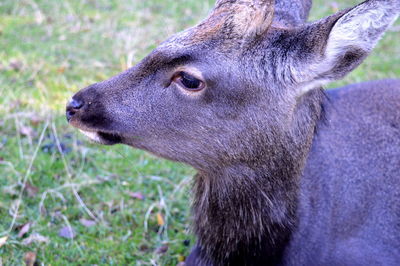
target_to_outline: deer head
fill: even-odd
[[[126,144],[169,159],[186,163],[200,170],[216,169],[220,166],[246,162],[257,157],[274,157],[285,147],[301,147],[306,135],[312,135],[314,115],[319,97],[315,92],[322,84],[341,78],[358,66],[370,52],[385,31],[397,18],[400,7],[400,0],[370,0],[352,8],[315,22],[294,27],[283,26],[274,22],[274,0],[218,0],[211,14],[201,23],[170,38],[134,67],[110,79],[90,86],[78,92],[72,99],[67,108],[67,121],[92,139],[103,144]]]

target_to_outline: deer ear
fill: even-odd
[[[375,46],[385,31],[397,18],[400,12],[400,0],[370,0],[364,2],[353,8],[339,13],[311,24],[302,29],[296,38],[301,40],[297,45],[299,48],[292,66],[291,72],[297,84],[301,84],[304,91],[314,88],[330,81],[340,79],[360,65]]]
[[[214,9],[208,20],[219,22],[210,24],[219,25],[219,27],[228,38],[233,38],[253,37],[259,35],[261,35],[266,32],[272,23],[274,10],[274,0],[218,0]]]

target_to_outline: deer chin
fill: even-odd
[[[118,134],[105,132],[99,131],[95,132],[91,131],[87,131],[83,130],[80,129],[80,132],[93,141],[100,144],[107,145],[113,145],[118,144],[122,142],[122,138]]]

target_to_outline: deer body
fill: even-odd
[[[342,77],[359,65],[400,12],[400,0],[371,0],[311,24],[304,24],[311,2],[256,0],[219,0],[210,16],[197,26],[176,35],[164,43],[135,67],[111,79],[91,86],[77,93],[67,107],[67,117],[70,123],[96,141],[108,145],[121,143],[145,150],[169,159],[189,164],[199,171],[194,178],[193,228],[199,242],[185,263],[190,265],[395,265],[400,259],[400,80],[389,80],[357,84],[324,93],[320,85]]]
[[[265,248],[258,257],[254,255],[256,249],[253,245],[244,257],[242,253],[222,262],[221,265],[263,265],[268,264],[303,265],[397,265],[400,259],[400,202],[399,198],[400,176],[400,80],[383,80],[352,85],[339,89],[328,91],[326,98],[322,101],[323,110],[316,126],[316,130],[304,169],[299,180],[297,195],[298,199],[296,215],[283,217],[282,221],[294,223],[287,225],[289,229],[295,224],[294,229],[280,231],[274,228],[280,235],[288,238],[276,238],[273,247]],[[238,224],[238,218],[233,216],[239,205],[231,202],[235,195],[229,195],[224,199],[232,209],[224,216],[220,209],[209,216],[227,226],[230,222]],[[189,259],[189,265],[213,265],[202,259],[202,252],[197,248]],[[256,183],[248,196],[252,201],[242,203],[245,208],[251,209],[251,203],[262,197],[255,192],[261,187]],[[274,203],[273,208],[279,211],[285,205],[285,201]],[[242,225],[247,232],[251,231],[251,224],[246,218]],[[244,194],[242,185],[231,194],[239,193]],[[201,221],[205,211],[200,212],[196,220]],[[238,170],[238,175],[244,175],[244,168]],[[228,250],[219,243],[214,243],[223,250]],[[267,214],[268,219],[278,214]],[[285,184],[286,192],[291,185]],[[273,197],[275,193],[270,192],[268,197]],[[219,228],[212,236],[221,232]],[[379,162],[385,161],[385,167]],[[263,180],[263,175],[257,177]],[[227,239],[225,234],[221,239]],[[254,243],[259,244],[255,238]]]
[[[329,101],[326,105],[325,119],[320,122],[306,166],[301,180],[299,216],[299,225],[287,250],[288,265],[397,265],[400,258],[400,227],[398,223],[400,216],[399,188],[400,184],[400,133],[399,129],[400,113],[400,80],[386,80],[383,81],[363,83],[328,92]]]

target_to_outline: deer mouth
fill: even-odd
[[[83,134],[93,141],[100,144],[107,145],[113,145],[118,144],[122,142],[122,138],[120,135],[113,133],[104,132],[100,131],[94,132],[90,131],[80,130]]]
[[[79,131],[87,137],[94,142],[105,145],[113,145],[122,143],[122,139],[123,139],[121,135],[111,131],[101,130],[97,130],[99,129],[89,127],[85,125],[81,122],[74,120],[70,120],[69,123],[71,125],[78,129]]]

